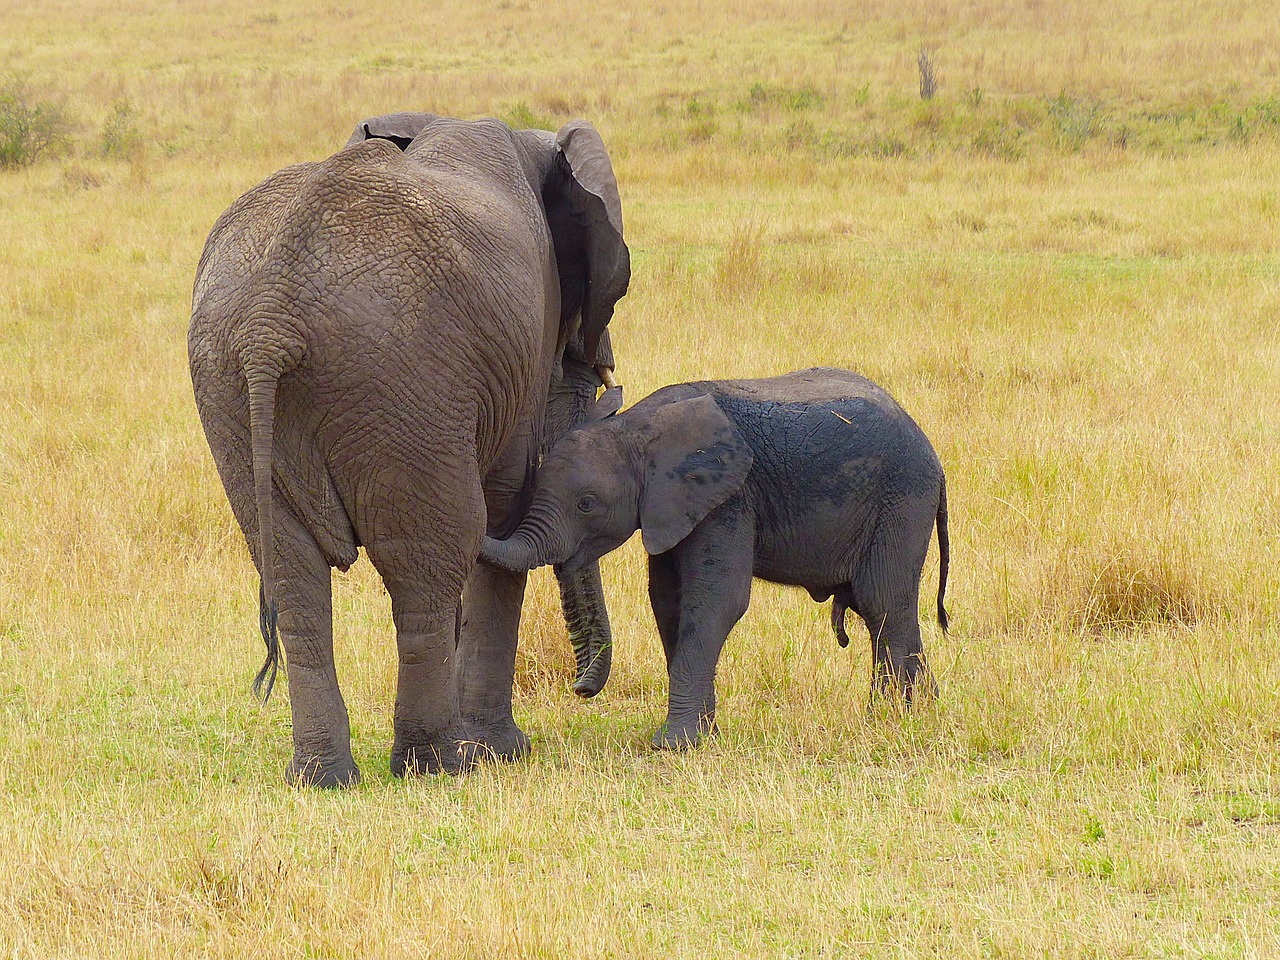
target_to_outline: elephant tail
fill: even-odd
[[[950,563],[950,555],[948,525],[948,512],[945,474],[941,482],[938,508],[936,518],[940,560],[938,593],[937,598],[937,614],[939,626],[945,634],[949,628],[949,619],[944,604],[945,593]]]
[[[272,510],[274,425],[274,412],[279,371],[269,364],[255,364],[245,368],[248,387],[253,480],[258,522],[258,534],[260,565],[260,599],[259,622],[262,637],[267,651],[266,660],[253,681],[253,691],[263,704],[269,700],[281,661],[281,652],[277,626],[278,612],[273,575],[275,544]]]

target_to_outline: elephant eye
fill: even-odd
[[[584,496],[578,501],[577,508],[581,513],[588,513],[596,508],[598,501],[595,496],[589,494]]]

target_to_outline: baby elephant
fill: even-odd
[[[872,636],[875,687],[896,690],[906,702],[933,683],[925,668],[918,611],[920,577],[936,519],[941,554],[937,612],[940,626],[947,627],[944,599],[949,557],[945,477],[938,457],[920,428],[885,391],[856,373],[817,367],[769,379],[686,383],[662,388],[624,412],[576,429],[556,445],[541,466],[528,514],[508,541],[485,540],[481,557],[511,571],[554,563],[571,572],[622,545],[638,527],[649,556],[649,595],[666,656],[670,687],[668,719],[654,736],[655,747],[680,748],[694,744],[715,722],[715,668],[727,635],[748,607],[752,577],[803,587],[819,602],[834,596],[832,623],[841,647],[849,643],[843,624],[847,609],[860,615]],[[606,679],[585,690],[580,676],[577,692],[593,696]]]

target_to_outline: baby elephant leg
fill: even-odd
[[[873,653],[872,693],[900,698],[903,704],[908,706],[922,698],[936,694],[936,683],[928,670],[924,654],[915,593],[909,600],[896,604],[887,612],[876,615],[862,615],[871,637]]]
[[[907,705],[936,692],[936,686],[927,669],[923,648],[918,610],[921,574],[927,554],[934,521],[934,505],[914,499],[895,512],[884,514],[851,587],[855,605],[871,636],[873,653],[872,693],[888,693]]]
[[[753,565],[754,532],[749,516],[729,504],[717,509],[671,552],[678,556],[654,558],[669,562],[674,559],[678,582],[678,618],[666,610],[668,627],[663,637],[667,652],[670,685],[668,719],[653,737],[653,746],[664,749],[683,749],[692,746],[714,729],[716,704],[714,681],[719,656],[730,631],[748,608]],[[672,627],[675,633],[674,644],[665,642]],[[655,603],[655,613],[661,618],[662,603]]]

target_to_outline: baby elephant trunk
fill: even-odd
[[[479,558],[493,565],[511,572],[525,572],[545,564],[547,561],[541,557],[539,549],[531,539],[519,530],[507,540],[499,540],[486,536],[483,541]]]
[[[485,536],[480,553],[480,558],[500,568],[515,572],[527,571],[544,565],[563,562],[568,559],[571,551],[562,529],[563,525],[555,514],[539,501],[535,501],[531,509],[508,539],[498,540]]]

